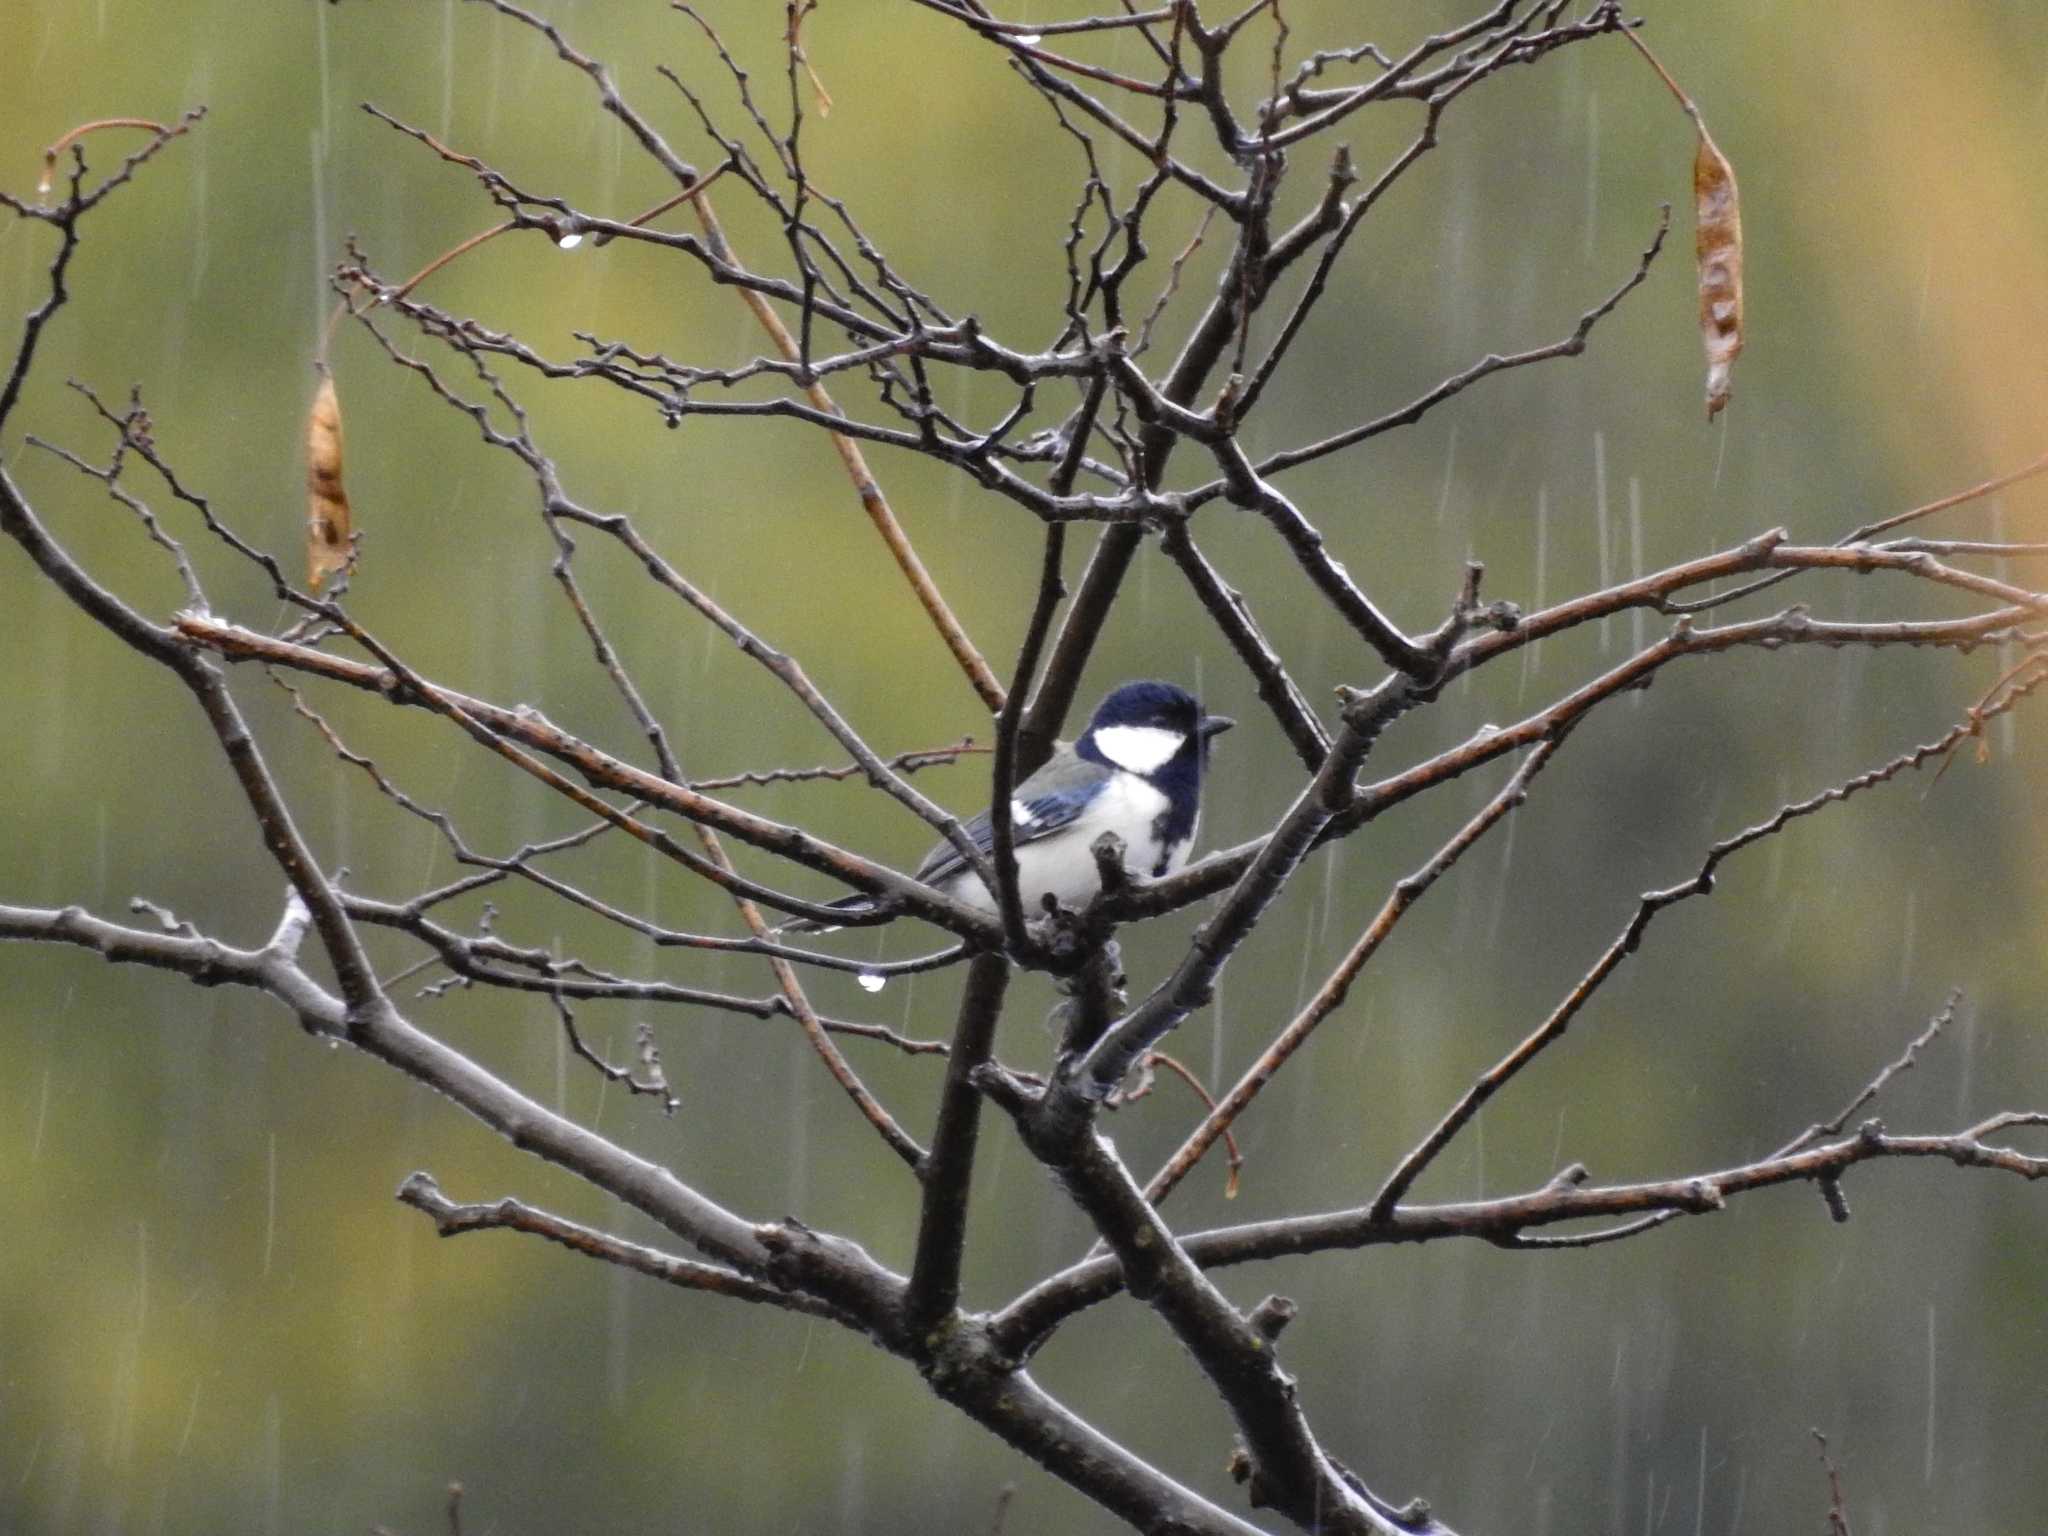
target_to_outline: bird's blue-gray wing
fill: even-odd
[[[1092,774],[1083,780],[1050,786],[1035,794],[1036,778],[1026,781],[1015,801],[1026,815],[1013,817],[1013,846],[1022,847],[1071,826],[1094,799],[1100,777]],[[950,843],[941,843],[929,852],[914,877],[927,884],[949,880],[964,868],[964,861]],[[986,854],[993,850],[993,834],[986,811],[965,822],[965,830],[977,848]]]

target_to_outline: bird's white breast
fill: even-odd
[[[1100,889],[1091,845],[1105,832],[1113,832],[1126,844],[1125,866],[1142,879],[1151,877],[1163,851],[1153,828],[1170,804],[1166,795],[1135,774],[1113,774],[1093,803],[1070,825],[1036,842],[1017,847],[1020,898],[1027,917],[1041,912],[1046,893],[1070,908],[1085,905]],[[986,911],[994,911],[995,903],[975,876],[963,874],[955,891],[959,898]],[[1193,836],[1167,851],[1167,874],[1183,866]]]

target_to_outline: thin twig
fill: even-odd
[[[2048,452],[2024,465],[1958,491],[1853,529],[1836,541],[1836,548],[1860,545],[1884,532],[1984,498],[2010,486],[2048,474]],[[1674,613],[1699,612],[1731,603],[1792,578],[1798,572],[1784,571],[1696,601],[1670,603],[1667,610]],[[1912,541],[1897,541],[1886,547],[1911,549]]]
[[[1712,893],[1720,863],[1739,851],[1779,833],[1790,823],[1847,800],[1934,759],[1943,758],[1973,732],[1973,722],[1965,720],[1935,740],[1909,750],[1872,769],[1780,809],[1769,818],[1711,846],[1696,875],[1676,886],[1644,893],[1634,914],[1592,968],[1574,985],[1545,1021],[1473,1084],[1436,1125],[1398,1164],[1374,1199],[1371,1209],[1381,1217],[1391,1214],[1418,1177],[1493,1096],[1566,1032],[1572,1021],[1628,957],[1636,952],[1649,925],[1666,909],[1690,898]],[[2008,709],[2048,680],[2048,660],[2030,681],[2014,687],[1998,710]]]
[[[447,1198],[431,1175],[416,1171],[403,1182],[395,1198],[431,1218],[439,1235],[445,1238],[498,1229],[535,1235],[582,1254],[644,1274],[676,1286],[839,1321],[847,1321],[837,1309],[802,1294],[784,1290],[726,1268],[683,1259],[555,1215],[508,1197],[489,1203],[458,1203]]]
[[[1421,867],[1397,883],[1370,924],[1324,983],[1152,1179],[1145,1193],[1154,1204],[1161,1203],[1274,1076],[1323,1021],[1342,1005],[1355,979],[1409,909],[1490,829],[1526,800],[1529,785],[1563,743],[1564,733],[1538,743],[1502,788]]]

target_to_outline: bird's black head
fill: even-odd
[[[1081,756],[1153,778],[1171,768],[1198,774],[1212,738],[1235,723],[1223,716],[1205,716],[1198,700],[1187,690],[1162,680],[1139,680],[1120,685],[1100,702],[1078,747]]]
[[[1156,680],[1138,680],[1122,684],[1106,696],[1098,706],[1091,720],[1091,730],[1117,725],[1168,729],[1184,735],[1192,733],[1201,717],[1200,704],[1190,692],[1172,683]]]

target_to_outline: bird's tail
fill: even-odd
[[[821,934],[839,931],[842,925],[809,918],[793,918],[778,925],[774,931],[778,933],[805,934]],[[830,910],[845,912],[851,916],[865,915],[874,911],[878,905],[873,898],[865,895],[854,895],[827,904]]]

